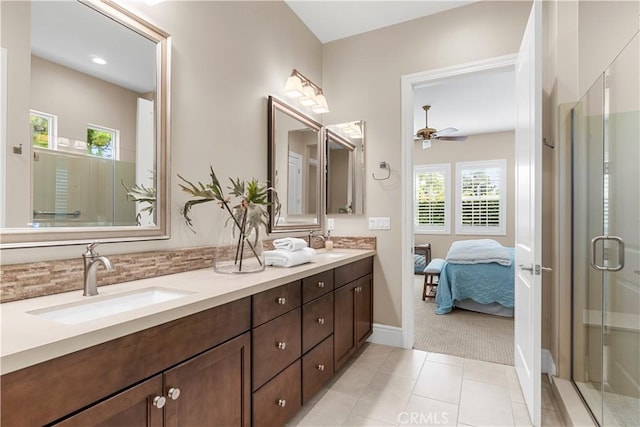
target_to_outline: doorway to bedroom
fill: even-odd
[[[514,58],[504,57],[452,70],[443,70],[432,75],[425,73],[423,80],[413,85],[413,119],[414,135],[423,129],[422,138],[414,138],[410,164],[413,171],[414,269],[412,302],[414,349],[509,365],[514,364],[513,280],[515,145],[515,93]],[[486,254],[494,248],[504,257],[502,264],[490,263],[480,255],[474,255],[462,265],[447,264],[444,271],[439,270],[451,249],[474,248],[472,254]]]

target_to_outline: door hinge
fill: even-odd
[[[604,162],[604,174],[610,174],[610,163],[608,162]]]

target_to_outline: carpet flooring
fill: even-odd
[[[424,277],[416,274],[414,281],[415,311],[415,349],[420,350],[509,365],[514,365],[514,323],[513,318],[486,314],[455,308],[451,313],[444,315],[435,315],[435,298],[428,298],[423,302],[421,298]]]

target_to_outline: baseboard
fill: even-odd
[[[402,347],[402,328],[390,326],[382,324],[377,324],[373,323],[373,332],[371,336],[367,341],[369,342],[397,347]]]
[[[551,353],[548,349],[541,349],[541,369],[542,373],[545,373],[550,376],[557,376],[557,369]]]

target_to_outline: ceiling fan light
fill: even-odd
[[[285,85],[284,90],[285,95],[292,98],[296,98],[300,97],[304,95],[302,81],[299,77],[295,75],[291,75],[287,80]]]
[[[320,92],[315,98],[317,105],[312,107],[312,109],[315,113],[319,114],[328,113],[329,111],[328,105],[325,96]]]
[[[303,96],[299,98],[299,101],[301,105],[306,106],[314,106],[318,104],[316,100],[316,95],[315,91],[312,86],[307,84],[302,88]]]

